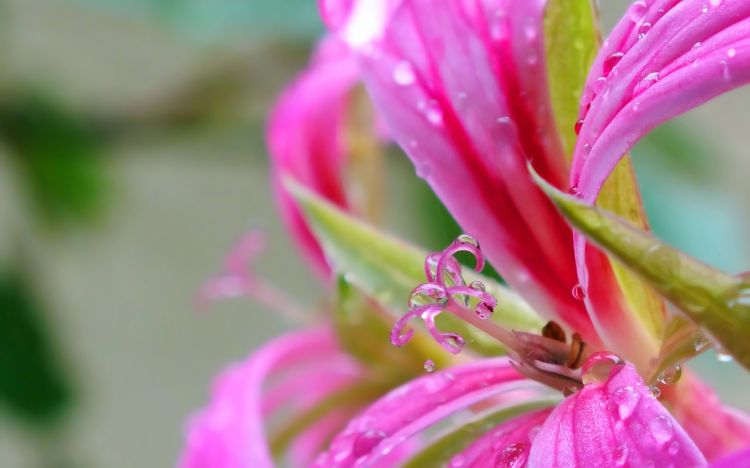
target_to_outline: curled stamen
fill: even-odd
[[[428,255],[426,259],[424,269],[427,282],[419,285],[412,292],[409,299],[409,312],[396,322],[391,333],[391,343],[401,347],[413,337],[413,330],[404,331],[409,320],[416,316],[422,318],[429,333],[443,348],[454,354],[459,353],[465,345],[465,339],[456,333],[444,333],[439,330],[435,322],[436,317],[453,303],[461,307],[456,300],[460,299],[466,308],[475,300],[474,312],[482,320],[489,318],[497,305],[496,299],[486,291],[483,283],[475,281],[467,286],[461,272],[461,266],[454,256],[459,252],[468,252],[476,257],[475,271],[480,271],[484,266],[484,257],[476,240],[472,236],[462,235],[441,252]]]

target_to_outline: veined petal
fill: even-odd
[[[178,465],[183,468],[252,468],[273,467],[273,462],[265,429],[266,419],[270,410],[282,404],[278,398],[286,393],[287,399],[284,404],[287,408],[293,406],[295,394],[276,390],[276,397],[268,399],[264,387],[270,376],[292,371],[307,372],[306,367],[322,361],[331,361],[335,364],[341,355],[334,337],[328,329],[290,333],[271,342],[253,354],[244,362],[231,366],[216,379],[212,391],[212,399],[208,406],[193,416],[189,423],[186,445]],[[319,368],[305,379],[312,392],[321,396],[339,389],[357,379],[359,371],[355,364],[324,368]],[[315,402],[308,400],[302,402],[302,407],[308,407]],[[319,387],[324,387],[326,392],[318,392]]]
[[[591,109],[586,114],[575,152],[571,181],[584,201],[593,202],[606,179],[622,156],[646,133],[660,124],[750,80],[750,3],[739,0],[708,2],[701,0],[659,0],[652,2],[636,2],[618,25],[600,53],[591,73],[582,105]],[[596,83],[603,74],[606,82],[596,93]]]
[[[530,158],[541,172],[560,187],[566,185],[566,164],[549,103],[542,24],[545,1],[473,0],[445,0],[438,9],[431,0],[408,0],[388,2],[361,0],[355,2],[347,24],[340,31],[361,31],[376,25],[380,28],[352,39],[349,34],[341,33],[358,56],[360,70],[378,110],[389,125],[390,132],[465,231],[478,238],[489,259],[510,285],[546,316],[566,323],[589,341],[598,341],[582,303],[570,294],[577,281],[571,246],[571,233],[531,181],[524,167]],[[357,15],[357,11],[378,10],[371,15]]]
[[[534,440],[529,457],[528,467],[563,467],[668,466],[694,467],[707,465],[703,455],[683,429],[664,407],[651,394],[632,365],[627,364],[615,368],[604,383],[590,383],[559,405],[547,419]]]
[[[348,210],[349,204],[342,178],[343,165],[347,156],[344,128],[349,93],[357,81],[357,71],[353,58],[344,44],[334,38],[327,38],[322,41],[309,67],[282,95],[272,113],[267,136],[272,162],[274,188],[283,219],[301,248],[317,271],[327,277],[329,269],[319,245],[302,216],[296,203],[283,186],[281,180],[284,175],[291,175],[301,184],[340,207]]]
[[[334,438],[328,451],[318,458],[316,466],[327,467],[369,466],[379,461],[392,451],[427,427],[460,410],[491,398],[513,390],[527,389],[536,385],[518,373],[506,358],[484,360],[456,367],[415,380],[389,393],[360,414],[347,425],[346,429]]]

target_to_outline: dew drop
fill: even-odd
[[[576,135],[579,135],[581,130],[584,123],[584,119],[580,119],[575,123],[574,130]]]
[[[409,86],[415,82],[416,76],[412,65],[407,61],[402,61],[394,68],[393,73],[393,78],[396,84],[403,86]]]
[[[622,52],[615,52],[607,57],[603,62],[602,67],[603,75],[606,77],[622,59],[624,55]]]
[[[570,187],[568,191],[568,193],[575,196],[579,194],[579,190],[577,186],[573,185],[575,186]],[[578,284],[577,286],[579,286]]]
[[[607,78],[602,76],[597,79],[594,83],[593,88],[595,93],[600,94],[606,90],[608,82]]]
[[[445,304],[448,300],[447,294],[443,288],[436,284],[426,284],[414,291],[411,295],[409,301],[409,307],[413,309],[420,306],[428,304]]]
[[[659,80],[660,76],[659,72],[652,72],[645,76],[636,86],[634,90],[634,94],[638,94],[644,91],[650,87]]]
[[[457,242],[461,244],[471,245],[478,249],[479,249],[479,242],[473,236],[466,234],[462,234],[457,237]]]
[[[422,179],[425,179],[429,177],[432,171],[432,167],[430,164],[426,163],[421,163],[416,165],[416,176]]]
[[[619,445],[615,450],[614,455],[614,459],[616,466],[623,466],[626,464],[628,457],[628,452],[629,450],[627,445]]]
[[[649,391],[654,398],[658,399],[661,395],[661,389],[657,386],[656,385],[654,386],[649,387]]]
[[[491,317],[494,311],[492,307],[485,303],[482,302],[477,305],[476,309],[476,313],[481,320],[485,320]]]
[[[352,447],[351,454],[355,459],[360,457],[369,453],[386,438],[386,434],[381,430],[368,430],[358,435],[354,440]]]
[[[528,445],[521,443],[514,443],[504,448],[498,455],[495,460],[495,467],[500,468],[520,468],[526,465],[527,457],[527,453]]]
[[[723,0],[710,0],[710,2],[709,2],[712,6],[716,7],[720,6]]]
[[[732,361],[733,361],[733,356],[730,354],[722,350],[717,349],[716,354],[718,361],[722,362],[723,363],[728,363]]]
[[[574,299],[581,301],[585,299],[586,297],[586,293],[584,289],[580,284],[577,284],[572,288],[571,293]]]
[[[638,22],[643,17],[647,10],[647,6],[644,1],[640,0],[632,4],[629,10],[628,14],[630,19],[634,22]]]
[[[572,386],[568,386],[563,389],[563,396],[568,397],[576,393],[579,389],[580,388],[574,385],[570,385]]]
[[[430,123],[434,125],[441,125],[443,121],[443,116],[442,112],[438,103],[432,101],[425,105],[424,112],[425,116]]]
[[[731,78],[731,72],[727,61],[723,60],[719,62],[722,68],[722,75],[725,81],[729,81]]]
[[[659,415],[648,422],[648,427],[652,435],[658,444],[662,445],[673,439],[673,427],[671,422],[667,416],[663,415]]]
[[[727,56],[730,58],[734,58],[736,55],[736,49],[734,48],[730,48],[727,52]]]
[[[694,348],[696,353],[699,353],[705,350],[710,346],[710,342],[703,333],[696,333],[693,337],[693,342]]]
[[[603,383],[608,380],[612,372],[623,367],[625,363],[620,357],[613,353],[605,352],[598,352],[589,357],[584,363],[582,367],[582,380],[585,385]]]
[[[639,39],[643,39],[648,33],[651,29],[652,27],[651,23],[647,22],[645,22],[639,27],[638,32]]]
[[[610,403],[615,411],[619,419],[624,421],[630,418],[630,417],[634,412],[637,407],[640,400],[640,394],[634,390],[633,387],[628,386],[626,387],[621,387],[614,392],[610,398]]]
[[[433,360],[429,359],[424,362],[424,370],[429,373],[433,372],[435,368],[435,364]]]
[[[704,14],[708,12],[708,5],[703,5],[701,9],[701,12]]]
[[[496,122],[501,125],[509,125],[512,121],[510,117],[508,116],[504,116],[496,119]]]
[[[469,284],[470,288],[478,291],[485,292],[486,290],[484,283],[483,283],[479,281],[474,281]]]
[[[669,454],[673,456],[677,455],[680,449],[680,445],[678,441],[672,441],[669,445],[667,450]]]
[[[452,468],[455,467],[460,467],[464,466],[466,461],[464,456],[460,454],[457,454],[451,458],[448,466]]]
[[[662,384],[673,384],[677,382],[680,378],[682,374],[682,370],[681,366],[677,365],[672,368],[667,370],[662,373],[657,377],[657,381]]]

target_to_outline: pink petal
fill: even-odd
[[[463,451],[452,458],[450,466],[458,466],[470,468],[477,468],[489,466],[507,468],[519,468],[525,466],[534,438],[552,410],[544,409],[519,416],[500,425],[488,432]]]
[[[427,427],[457,411],[509,391],[525,388],[535,384],[525,380],[511,365],[507,357],[485,360],[457,367],[417,379],[393,391],[373,404],[349,423],[346,428],[334,438],[328,451],[320,456],[316,462],[316,466],[325,467],[371,466],[375,463],[379,463],[397,447]]]
[[[614,369],[606,382],[589,384],[559,405],[552,413],[542,427],[534,441],[529,456],[528,467],[565,467],[584,466],[592,468],[599,467],[631,466],[635,467],[652,466],[694,467],[707,465],[703,455],[683,429],[664,407],[652,396],[633,366],[628,364]]]
[[[253,354],[244,362],[230,366],[214,382],[210,404],[191,418],[188,426],[186,445],[178,465],[183,468],[260,468],[273,466],[264,427],[269,406],[266,402],[265,382],[271,377],[305,369],[316,362],[327,361],[335,362],[340,352],[334,337],[327,329],[291,333],[276,339]],[[339,372],[333,371],[306,373],[307,391],[323,396],[318,387],[324,387],[329,392],[352,380],[338,379]],[[306,436],[314,437],[315,425]],[[341,383],[338,387],[330,385],[333,380]],[[286,409],[293,407],[291,402],[282,405]],[[321,428],[330,434],[330,428]]]
[[[645,10],[644,18],[634,24],[632,15],[626,15],[616,27],[612,37],[601,51],[589,78],[587,98],[593,99],[580,134],[575,153],[571,181],[585,200],[594,201],[604,181],[622,156],[647,132],[660,124],[750,80],[750,4],[744,1],[730,0],[707,2],[703,0],[661,0],[652,2]],[[595,97],[592,89],[604,70],[597,68],[615,51],[624,55],[607,76],[607,86]],[[650,21],[651,26],[647,34],[639,41],[637,31],[642,21]]]
[[[390,132],[465,231],[478,239],[490,260],[508,282],[540,312],[563,321],[595,343],[597,339],[582,303],[571,296],[571,289],[577,283],[570,230],[533,183],[525,166],[529,159],[546,178],[560,187],[566,185],[567,171],[549,104],[543,45],[542,19],[545,2],[541,0],[445,0],[438,3],[428,0],[378,1],[359,0],[354,3],[347,23],[339,28],[340,34],[357,53],[361,72],[377,109],[389,125]]]
[[[685,374],[679,384],[667,388],[663,395],[662,399],[668,402],[673,414],[704,454],[708,460],[714,460],[750,445],[750,416],[740,411],[723,405],[713,390],[691,374]]]
[[[314,58],[309,67],[282,95],[273,111],[267,136],[272,159],[272,169],[276,195],[285,222],[301,248],[318,272],[325,276],[329,274],[329,267],[317,242],[305,221],[296,203],[281,183],[283,176],[289,176],[334,204],[346,209],[348,203],[342,180],[342,166],[346,157],[343,129],[345,118],[348,93],[357,81],[357,72],[353,59],[341,42],[332,37],[322,41]]]
[[[584,200],[594,203],[604,182],[622,156],[649,131],[664,122],[748,81],[750,76],[750,3],[733,0],[710,2],[703,0],[655,0],[635,2],[615,28],[599,53],[590,73],[581,104],[583,123],[576,146],[570,182]],[[640,365],[655,351],[656,344],[645,328],[638,326],[619,290],[610,287],[611,270],[605,257],[586,242],[582,235],[576,234],[575,249],[581,285],[590,292],[587,303],[594,325],[608,348],[625,352],[633,342],[644,343],[639,355],[624,355]]]
[[[712,468],[750,468],[750,447],[734,453],[716,462],[711,465]]]

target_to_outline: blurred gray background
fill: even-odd
[[[23,271],[72,394],[64,420],[49,427],[0,410],[0,466],[157,467],[173,465],[182,443],[182,425],[187,415],[206,401],[211,378],[229,361],[243,358],[255,346],[287,327],[273,312],[241,299],[223,303],[204,315],[195,312],[192,302],[196,287],[217,270],[226,251],[248,227],[267,229],[271,242],[257,267],[301,302],[314,305],[323,294],[281,228],[269,192],[263,130],[266,113],[280,87],[302,67],[315,37],[321,32],[313,0],[0,0],[0,109],[38,109],[40,100],[64,121],[95,128],[94,136],[75,144],[96,155],[88,170],[92,197],[105,201],[89,204],[83,196],[70,193],[73,209],[47,208],[33,189],[35,173],[18,160],[25,150],[37,155],[60,147],[54,138],[45,139],[53,149],[29,149],[18,143],[27,130],[12,129],[9,139],[0,138],[0,260]],[[742,90],[708,104],[648,139],[634,153],[655,230],[670,242],[715,265],[740,273],[750,265],[748,244],[750,195],[746,124],[750,90]],[[423,244],[437,242],[415,224],[398,221],[419,209],[420,197],[409,196],[420,189],[404,159],[388,160],[390,229]],[[697,367],[706,376],[720,381],[723,397],[750,410],[742,391],[750,382],[733,364],[718,364],[713,356],[705,356]],[[603,1],[604,23],[609,26],[622,13],[626,1]]]

